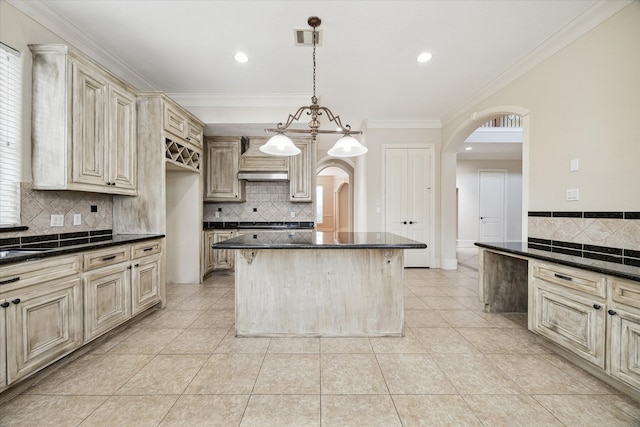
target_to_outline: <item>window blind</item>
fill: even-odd
[[[19,52],[0,42],[0,226],[11,226],[20,225],[20,192],[21,170],[21,103],[22,75],[21,56]]]

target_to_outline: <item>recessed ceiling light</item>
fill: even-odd
[[[473,149],[472,147],[467,147],[466,146],[465,151],[469,151]]]
[[[417,62],[422,63],[428,62],[432,57],[432,54],[428,52],[422,52],[417,58]]]
[[[245,54],[241,52],[239,52],[234,55],[234,58],[237,62],[244,63],[248,62],[248,56]]]

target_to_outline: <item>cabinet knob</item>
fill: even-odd
[[[401,223],[406,224],[407,224],[407,221],[404,221]]]
[[[609,309],[608,312],[609,315],[616,315],[616,311],[615,311],[611,309]]]
[[[593,304],[593,308],[597,310],[601,309],[601,305],[597,304]]]
[[[139,264],[135,264],[135,267],[139,267]]]
[[[409,221],[409,224],[414,224],[414,222],[413,221]]]
[[[132,269],[132,266],[131,265],[126,268],[130,270]]]
[[[0,307],[5,308],[6,308],[11,304],[8,302],[4,302],[0,304]]]
[[[18,304],[22,301],[18,298],[15,299],[11,301],[11,302],[15,304]]]

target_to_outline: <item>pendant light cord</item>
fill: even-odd
[[[313,46],[313,98],[312,102],[317,103],[316,92],[316,28],[314,25],[313,30],[312,38]]]

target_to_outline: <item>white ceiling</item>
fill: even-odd
[[[545,58],[544,51],[552,53],[614,12],[611,1],[593,0],[355,1],[305,1],[77,0],[9,1],[24,11],[44,17],[43,24],[63,30],[71,43],[100,54],[105,61],[117,63],[128,72],[137,88],[163,90],[185,104],[208,123],[208,134],[235,121],[225,114],[214,115],[198,114],[212,107],[219,111],[244,111],[242,123],[235,123],[236,129],[244,124],[269,122],[258,111],[269,109],[271,102],[290,113],[311,95],[312,88],[311,48],[294,46],[293,29],[307,29],[307,17],[317,14],[322,20],[323,42],[317,53],[317,90],[321,104],[328,107],[345,122],[358,129],[366,119],[370,123],[392,120],[446,122],[463,103],[506,82],[517,73]],[[434,59],[422,65],[416,62],[417,54],[430,50]],[[232,57],[239,50],[249,55],[249,62],[240,65]],[[285,121],[287,116],[279,116],[278,121]]]

